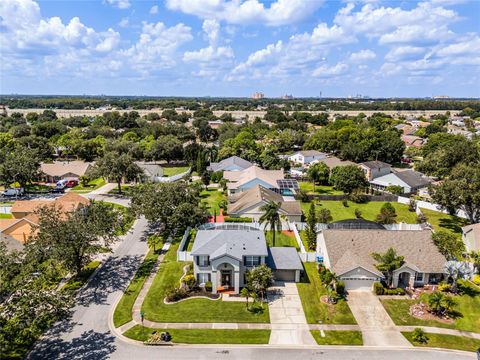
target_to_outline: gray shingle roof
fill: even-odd
[[[391,167],[391,165],[381,161],[376,160],[374,161],[367,161],[360,164],[371,169],[380,168]]]
[[[209,256],[211,260],[224,256],[229,256],[241,261],[243,257],[247,255],[258,256],[268,256],[266,242],[263,231],[257,230],[198,230],[191,253],[194,256],[202,255]]]
[[[432,182],[432,181],[424,176],[419,172],[412,170],[406,170],[408,171],[403,171],[395,173],[396,176],[411,187],[414,188],[426,186]]]
[[[226,170],[224,169],[227,167],[233,165],[235,165],[243,169],[249,168],[250,167],[254,165],[252,163],[237,156],[232,156],[228,158],[221,161],[217,163],[211,163],[208,169],[213,172]]]
[[[372,252],[383,253],[391,247],[394,249],[399,256],[404,256],[405,264],[411,266],[416,266],[421,272],[432,273],[443,273],[443,269],[446,259],[438,250],[431,238],[432,233],[428,230],[418,231],[411,231],[407,230],[397,231],[373,230],[322,230],[331,267],[336,274],[340,275],[353,269],[360,266],[374,273],[379,273],[375,266],[376,263],[371,256]]]
[[[268,256],[266,260],[267,265],[274,270],[303,270],[303,266],[301,262],[300,258],[295,248],[291,247],[270,247],[268,250]]]

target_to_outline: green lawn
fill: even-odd
[[[105,185],[106,183],[105,179],[100,177],[91,181],[85,186],[82,185],[81,182],[76,186],[72,188],[72,191],[82,193],[86,193],[99,188]]]
[[[10,219],[14,217],[10,214],[0,213],[0,219]]]
[[[414,304],[417,300],[400,300],[386,299],[381,301],[386,310],[396,325],[427,326],[450,328],[474,332],[480,332],[480,296],[473,296],[463,295],[454,297],[458,304],[455,306],[455,310],[460,312],[462,316],[456,319],[454,323],[452,324],[445,323],[433,320],[422,320],[414,317],[409,314],[409,307]]]
[[[454,234],[458,237],[461,237],[462,233],[461,227],[462,227],[468,224],[467,220],[454,216],[431,210],[421,208],[421,210],[427,218],[429,223],[431,224],[436,231],[441,230],[445,230],[450,232]]]
[[[186,247],[186,251],[191,251],[193,247],[194,242],[196,234],[196,230],[195,229],[191,229],[189,235],[185,244],[184,250],[184,252]]]
[[[275,247],[294,247],[299,250],[299,247],[297,242],[294,236],[290,236],[284,233],[280,232],[275,232]],[[273,232],[271,231],[267,231],[266,230],[265,235],[267,241],[267,245],[270,247],[274,246],[273,243]]]
[[[306,234],[305,230],[300,230],[299,233],[300,236],[304,247],[307,252],[310,251],[315,251],[308,248],[307,238],[306,240]]]
[[[333,221],[336,221],[355,218],[355,209],[359,209],[361,211],[363,219],[375,221],[376,217],[379,213],[382,206],[385,202],[371,202],[360,204],[348,201],[348,207],[343,206],[342,201],[320,201],[316,208],[318,212],[322,208],[329,209],[333,218]],[[397,213],[396,222],[400,222],[403,221],[412,224],[416,223],[416,213],[408,211],[408,205],[392,202],[392,204],[395,208]],[[303,212],[307,214],[311,203],[302,203],[301,204]]]
[[[312,330],[311,332],[318,345],[363,345],[363,340],[361,331],[343,331],[339,330],[329,331],[324,331],[325,337],[321,337],[320,330]]]
[[[317,272],[315,263],[304,263],[306,274],[300,283],[297,283],[297,287],[300,295],[304,312],[308,323],[313,324],[317,324],[321,323],[326,324],[356,324],[356,321],[346,301],[341,299],[336,305],[327,304],[321,301],[320,297],[326,294],[326,290],[321,282]]]
[[[191,344],[268,344],[270,335],[270,330],[248,330],[244,329],[238,330],[210,329],[169,329],[165,330],[148,328],[137,325],[124,333],[123,335],[134,340],[145,341],[155,332],[159,332],[168,331],[172,337],[172,342],[176,343]]]
[[[223,192],[216,189],[209,189],[202,191],[200,194],[201,199],[201,203],[207,204],[206,205],[208,210],[213,216],[214,210],[218,215],[219,213],[220,208],[219,207],[219,203],[227,199]]]
[[[122,194],[119,195],[129,196],[131,192],[131,191],[134,186],[130,185],[122,184],[121,186]],[[118,185],[116,185],[114,189],[111,190],[107,193],[117,195],[119,194],[118,189]]]
[[[109,202],[105,202],[105,203],[110,205],[114,208],[122,212],[122,219],[121,223],[117,229],[116,231],[116,235],[119,236],[124,235],[130,230],[133,225],[135,221],[135,216],[132,215],[132,214],[127,207],[114,203]]]
[[[144,283],[151,272],[158,258],[158,254],[150,250],[143,262],[140,266],[117,306],[113,315],[113,319],[115,327],[118,327],[132,320],[132,310],[136,299]]]
[[[269,323],[269,316],[268,307],[265,303],[263,311],[259,312],[252,312],[248,310],[243,302],[223,302],[222,300],[196,299],[190,299],[174,304],[168,305],[164,303],[166,292],[170,288],[178,286],[179,280],[183,273],[183,268],[188,262],[176,262],[176,252],[178,247],[178,243],[171,246],[163,261],[143,304],[142,309],[145,313],[148,320],[160,322],[238,322]]]
[[[412,336],[413,332],[401,332],[414,346],[426,347],[451,349],[474,352],[480,348],[480,340],[471,338],[451,335],[442,334],[426,333],[429,340],[426,344],[413,341]]]
[[[162,166],[163,170],[163,174],[165,177],[169,177],[173,176],[186,172],[189,168],[189,166],[182,166],[174,167]]]
[[[28,194],[28,192],[36,192],[49,193],[53,188],[54,187],[42,184],[28,184],[25,186],[25,190]]]
[[[333,195],[344,195],[343,191],[337,190],[332,186],[318,185],[314,186],[312,182],[299,182],[299,186],[301,190],[312,194]]]
[[[62,290],[69,290],[74,291],[78,290],[85,284],[96,269],[100,266],[101,262],[99,261],[92,261],[84,267],[78,275],[73,277],[68,280],[62,288]]]

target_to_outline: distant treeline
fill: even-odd
[[[201,108],[207,108],[213,110],[227,110],[231,111],[240,110],[256,110],[258,106],[271,108],[279,106],[286,111],[324,111],[328,110],[337,111],[344,110],[373,111],[428,110],[460,110],[468,107],[480,111],[480,100],[470,99],[362,99],[355,100],[349,99],[325,99],[302,98],[287,100],[270,98],[257,100],[246,98],[185,98],[163,97],[120,97],[100,96],[96,97],[52,96],[13,96],[0,96],[0,104],[5,105],[12,109],[42,108],[47,109],[94,109],[106,106],[110,106],[121,109],[152,109],[156,108],[167,109],[182,107],[189,110],[197,110]]]

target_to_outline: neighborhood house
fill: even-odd
[[[212,172],[223,171],[240,171],[246,169],[254,165],[252,163],[237,156],[232,156],[217,163],[213,162],[207,168],[207,170]]]
[[[252,166],[244,170],[238,171],[224,171],[224,178],[228,181],[227,184],[228,194],[231,195],[245,191],[257,185],[261,185],[268,189],[280,191],[280,188],[277,181],[284,179],[284,174],[283,170],[265,170],[257,166]]]
[[[50,183],[54,183],[60,180],[65,179],[78,179],[82,176],[84,176],[94,163],[74,160],[76,161],[56,161],[52,163],[42,163],[40,168],[43,175],[45,181]]]
[[[315,150],[306,150],[302,151],[299,151],[292,155],[288,157],[288,160],[297,163],[304,165],[308,165],[315,161],[316,162],[317,162],[323,159],[327,156],[325,153],[321,153]]]
[[[413,170],[406,170],[404,171],[400,171],[386,175],[373,179],[370,183],[372,188],[383,191],[387,189],[390,186],[399,186],[403,189],[403,193],[408,194],[416,192],[421,189],[426,187],[433,181],[418,172]]]
[[[374,179],[385,175],[390,173],[391,171],[391,165],[383,162],[381,161],[369,161],[358,164],[365,174],[366,178],[370,181]]]

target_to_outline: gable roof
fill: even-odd
[[[302,215],[301,205],[296,201],[285,201],[281,195],[260,185],[257,185],[231,198],[234,201],[228,205],[228,213],[231,214],[239,213],[264,202],[268,202],[272,201],[281,203],[281,207],[280,210],[287,215]]]
[[[232,156],[230,157],[225,159],[217,163],[211,163],[208,169],[209,170],[214,172],[219,171],[225,170],[228,167],[234,165],[244,170],[254,165],[252,163],[237,156]]]
[[[361,267],[375,274],[380,274],[375,266],[376,262],[371,256],[372,253],[385,253],[390,247],[394,249],[399,256],[404,256],[405,265],[412,267],[417,267],[421,272],[434,273],[443,273],[443,268],[446,261],[445,257],[440,253],[431,238],[432,233],[428,230],[417,231],[413,230],[392,231],[378,230],[348,230],[328,229],[322,231],[322,233],[330,262],[332,270],[339,275],[347,272],[357,267]]]
[[[40,167],[42,172],[47,175],[55,177],[60,177],[66,174],[70,173],[74,174],[78,176],[83,176],[92,164],[92,163],[81,161],[76,160],[74,161],[56,161],[52,163],[42,163]]]
[[[255,179],[258,179],[268,184],[274,188],[278,188],[277,180],[284,179],[284,175],[283,170],[266,170],[261,168],[257,166],[252,166],[248,168],[241,171],[224,171],[224,178],[230,182],[227,185],[229,189],[236,189],[249,182]]]
[[[297,152],[290,156],[293,156],[299,154],[300,154],[307,157],[314,156],[316,156],[327,155],[316,150],[302,150]]]
[[[473,237],[473,247],[472,247],[475,251],[475,249],[479,250],[480,248],[480,223],[476,223],[478,224],[473,224],[462,227],[463,234],[464,236],[470,233],[472,233]]]
[[[211,260],[224,256],[228,256],[236,259],[242,261],[243,256],[247,255],[260,256],[268,256],[266,242],[263,231],[257,230],[198,230],[191,253],[192,256],[202,255],[209,256]]]
[[[333,156],[329,157],[327,157],[319,160],[319,162],[323,162],[324,163],[331,169],[338,166],[343,166],[356,165],[355,163],[347,160],[345,161],[342,160],[337,157]]]
[[[399,179],[406,183],[411,187],[421,187],[426,186],[432,182],[433,181],[426,177],[421,173],[413,170],[407,170],[405,171],[397,172],[396,175]]]
[[[77,208],[80,204],[87,205],[91,202],[88,199],[74,192],[68,192],[63,195],[59,197],[54,200],[21,200],[17,201],[12,205],[11,210],[12,213],[32,213],[39,208],[45,206],[52,205],[52,204],[56,205],[61,206],[63,210],[68,211],[72,211]]]
[[[299,256],[295,248],[293,247],[270,247],[268,250],[268,256],[266,259],[266,263],[271,269],[276,270],[303,270],[303,266]]]
[[[380,161],[377,160],[373,161],[366,161],[359,164],[370,169],[382,168],[391,167],[391,165],[387,163]]]
[[[158,164],[154,162],[142,162],[139,161],[135,162],[143,171],[146,176],[151,177],[162,177],[164,172],[163,173],[163,168]]]

